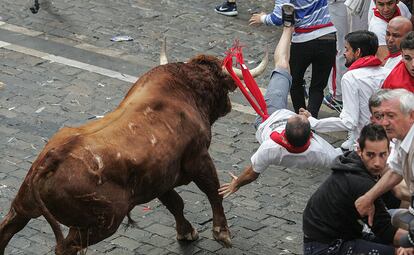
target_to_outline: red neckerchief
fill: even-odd
[[[244,63],[242,52],[242,48],[237,40],[231,49],[227,52],[222,64],[227,70],[233,79],[244,95],[256,112],[258,114],[261,116],[264,122],[269,116],[267,111],[267,107],[263,96],[258,86],[247,67]],[[233,69],[233,64],[232,60],[233,56],[236,57],[236,61],[240,66],[245,84],[245,87],[242,82],[239,78],[235,73]],[[254,101],[250,95],[249,92],[254,96]],[[248,93],[247,88],[249,91]]]
[[[360,58],[353,63],[348,69],[348,71],[351,70],[357,69],[363,67],[376,66],[380,66],[382,63],[382,61],[376,57],[372,55],[368,55],[370,56],[367,56]]]
[[[394,58],[400,56],[402,54],[401,51],[399,51],[395,53],[389,53],[389,55],[385,58],[383,62],[386,63],[389,58]]]
[[[412,92],[414,92],[414,77],[412,77],[406,68],[406,67],[403,61],[400,61],[391,72],[385,80],[383,84],[382,88],[387,89],[393,89],[402,88]]]
[[[298,27],[294,29],[296,33],[309,33],[317,30],[322,28],[334,26],[335,25],[331,22],[328,22],[330,23],[316,25],[302,28],[300,27]]]
[[[312,136],[312,133],[309,137],[307,141],[304,146],[299,147],[295,147],[290,144],[287,139],[285,134],[285,130],[283,130],[282,133],[278,133],[277,131],[273,131],[270,136],[273,141],[285,148],[288,152],[293,153],[300,153],[304,152],[308,149],[310,145],[310,141]]]
[[[399,7],[397,5],[396,7],[396,11],[395,11],[393,16],[392,17],[388,19],[381,15],[377,8],[374,8],[374,15],[379,18],[387,22],[387,23],[393,18],[399,16],[401,16],[401,12]]]

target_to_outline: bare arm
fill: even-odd
[[[374,201],[379,197],[386,192],[390,190],[396,185],[402,181],[403,177],[400,175],[392,171],[387,171],[383,177],[365,194],[357,199],[355,202],[355,206],[359,214],[363,217],[368,215],[368,223],[371,227],[373,223],[373,218],[375,211]]]
[[[392,189],[393,194],[399,199],[401,200],[410,202],[411,200],[411,195],[406,184],[404,180],[402,181]]]
[[[232,178],[232,180],[230,183],[226,183],[221,186],[218,191],[219,191],[219,195],[223,196],[223,198],[225,198],[235,192],[241,187],[252,182],[257,179],[260,174],[253,171],[253,167],[251,165],[247,167],[246,167],[242,174],[238,177],[231,173],[229,173]]]

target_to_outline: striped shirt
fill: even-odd
[[[274,25],[278,26],[282,25],[282,12],[281,8],[284,3],[292,3],[295,7],[295,31],[293,35],[292,42],[296,43],[309,41],[319,37],[336,31],[336,30],[331,21],[329,13],[327,0],[275,0],[275,6],[272,13],[266,15],[262,21],[265,25]]]

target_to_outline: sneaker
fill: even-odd
[[[348,133],[347,140],[341,144],[341,149],[344,151],[354,150],[356,147],[356,142],[352,131],[348,131]]]
[[[283,25],[286,27],[290,27],[294,25],[295,21],[294,13],[295,9],[294,5],[290,3],[284,3],[281,8],[282,8],[282,17]]]
[[[226,1],[224,3],[215,7],[215,12],[216,12],[223,15],[230,16],[234,16],[238,15],[236,3],[235,2],[233,3]]]
[[[341,113],[343,106],[343,102],[334,98],[333,97],[331,94],[329,94],[323,98],[323,103],[331,109],[337,111],[339,113]]]

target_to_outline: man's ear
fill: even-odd
[[[361,56],[361,50],[362,49],[358,48],[357,49],[355,52],[356,55],[359,59]]]
[[[411,111],[410,111],[409,115],[411,123],[413,123],[414,125],[414,110],[413,110]]]
[[[358,155],[362,158],[362,152],[359,145],[359,139],[357,139],[357,151],[356,151]]]

